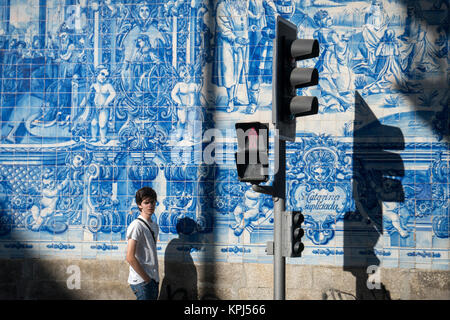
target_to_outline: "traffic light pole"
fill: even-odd
[[[257,192],[271,195],[273,200],[274,209],[273,213],[274,219],[274,295],[274,300],[285,300],[285,273],[285,258],[283,254],[283,214],[285,210],[286,186],[286,141],[279,136],[279,131],[275,129],[274,145],[275,143],[275,169],[274,180],[272,186],[261,186],[254,184],[252,187],[255,192]]]
[[[285,300],[285,258],[283,255],[283,224],[282,226],[283,219],[282,215],[285,210],[286,184],[286,141],[277,136],[275,138],[275,162],[278,162],[278,169],[274,177],[273,188],[274,192],[273,196],[274,212],[274,300]]]
[[[273,50],[272,91],[272,122],[275,126],[274,142],[275,146],[275,157],[274,180],[272,186],[259,186],[257,182],[264,182],[268,180],[253,178],[254,174],[249,174],[249,179],[242,179],[239,181],[252,182],[253,191],[272,195],[274,207],[273,215],[274,219],[274,243],[268,242],[267,252],[274,255],[274,300],[285,300],[285,257],[299,257],[304,245],[298,240],[304,235],[300,225],[304,221],[298,217],[302,215],[290,215],[288,221],[285,210],[286,188],[286,140],[295,142],[296,132],[296,118],[311,115],[318,114],[318,97],[304,96],[297,96],[296,89],[318,85],[318,70],[314,68],[301,68],[297,67],[296,61],[318,57],[320,52],[319,42],[314,39],[297,39],[297,26],[284,18],[277,15]],[[283,232],[292,232],[288,235],[283,235]],[[284,230],[286,226],[289,230]]]

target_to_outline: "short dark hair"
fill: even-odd
[[[137,191],[135,196],[135,200],[137,205],[141,205],[142,201],[146,198],[151,198],[149,199],[157,201],[157,195],[155,191],[155,190],[150,187],[143,187]]]

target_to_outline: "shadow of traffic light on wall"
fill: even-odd
[[[344,219],[344,270],[352,273],[356,281],[356,299],[389,299],[389,292],[385,290],[382,283],[373,283],[369,275],[374,272],[380,267],[379,250],[378,242],[383,235],[383,214],[387,203],[393,204],[404,201],[404,192],[401,182],[398,178],[404,176],[404,167],[403,162],[399,154],[392,152],[404,149],[404,138],[400,128],[381,124],[359,93],[355,91],[355,112],[353,138],[353,173],[352,190],[355,211],[347,213]]]

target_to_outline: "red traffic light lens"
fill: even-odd
[[[249,150],[258,150],[258,133],[256,129],[255,128],[251,128],[249,129],[248,138],[248,146]]]

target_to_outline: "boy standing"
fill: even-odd
[[[157,198],[156,192],[151,187],[143,187],[136,192],[136,203],[140,211],[140,216],[130,224],[127,230],[127,237],[128,241],[127,248],[126,260],[130,265],[130,269],[128,281],[132,290],[136,296],[138,300],[156,300],[158,296],[159,281],[158,262],[156,244],[159,228],[157,223],[153,222],[151,218],[155,210]]]

